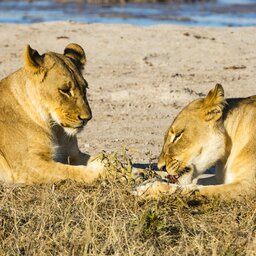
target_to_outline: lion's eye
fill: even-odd
[[[184,131],[182,131],[177,133],[173,136],[172,140],[172,143],[176,142],[182,135]]]
[[[59,89],[59,91],[60,93],[65,95],[69,97],[73,96],[72,95],[71,90],[71,88],[66,88],[62,89]]]

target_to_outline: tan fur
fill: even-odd
[[[136,188],[135,192],[139,195],[157,196],[163,193],[173,193],[178,189],[185,193],[193,191],[197,191],[202,195],[210,196],[235,197],[248,194],[255,194],[256,176],[256,97],[254,96],[247,98],[225,100],[223,87],[218,84],[215,88],[211,90],[205,98],[196,100],[187,105],[177,116],[171,125],[165,136],[164,145],[158,163],[158,169],[165,169],[170,175],[179,175],[186,167],[190,168],[189,173],[192,173],[190,181],[185,184],[172,184],[159,181],[147,182]],[[197,179],[201,174],[214,165],[217,165],[215,176],[205,180]]]
[[[28,45],[24,50],[24,66],[0,82],[0,180],[7,182],[22,183],[35,183],[52,182],[65,179],[80,181],[91,182],[96,179],[103,170],[104,166],[99,159],[91,161],[88,155],[81,153],[78,147],[76,135],[91,118],[91,111],[86,96],[87,83],[81,74],[81,70],[86,59],[83,49],[78,44],[69,44],[65,49],[63,54],[50,52],[40,55]]]

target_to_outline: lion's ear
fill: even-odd
[[[205,120],[208,121],[216,121],[220,119],[222,115],[224,107],[225,107],[226,103],[226,101],[224,97],[224,90],[221,84],[216,84],[215,88],[209,91],[208,95],[205,98],[203,102],[204,106],[204,110]]]
[[[83,49],[80,45],[73,43],[69,43],[64,50],[64,55],[70,58],[78,65],[79,69],[82,69],[84,65],[86,62],[86,57],[85,53]]]
[[[30,47],[30,45],[27,45],[24,50],[24,64],[25,68],[26,68],[33,71],[33,72],[37,72],[42,65],[42,56],[40,56],[38,52]]]

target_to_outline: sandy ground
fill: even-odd
[[[164,133],[177,113],[181,110],[181,108],[195,98],[203,96],[217,83],[221,83],[224,87],[227,97],[238,97],[256,94],[256,28],[195,28],[166,25],[147,27],[140,27],[125,25],[82,24],[65,22],[25,25],[0,24],[0,79],[19,68],[22,64],[22,53],[24,46],[28,43],[40,52],[51,51],[62,52],[67,43],[76,42],[83,46],[87,54],[88,62],[83,74],[89,83],[89,99],[93,114],[93,119],[79,136],[79,141],[82,149],[92,154],[104,150],[108,152],[119,151],[128,148],[135,162],[144,163],[155,161],[159,154],[162,146]]]

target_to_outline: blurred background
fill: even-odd
[[[125,23],[145,26],[159,24],[174,24],[198,26],[256,26],[256,0],[62,0],[18,1],[0,0],[0,22],[5,23],[29,23],[66,20],[89,23]]]

